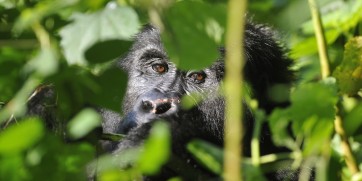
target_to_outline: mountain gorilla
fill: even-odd
[[[115,114],[105,110],[101,110],[104,119],[103,132],[120,133],[127,135],[120,143],[105,144],[108,149],[115,153],[135,146],[141,145],[154,121],[160,119],[166,120],[170,124],[172,137],[172,154],[206,173],[206,171],[198,167],[184,146],[193,138],[199,138],[220,146],[223,146],[225,101],[220,94],[220,89],[224,75],[224,55],[226,51],[220,47],[220,57],[210,67],[196,71],[192,70],[186,71],[178,69],[174,63],[170,61],[161,42],[159,30],[152,26],[147,26],[136,37],[133,45],[128,54],[118,62],[119,66],[128,73],[128,85],[123,105],[123,119]],[[279,106],[285,103],[273,102],[267,94],[271,87],[278,84],[290,85],[294,75],[290,69],[291,60],[286,57],[284,50],[274,39],[275,35],[269,28],[262,25],[253,24],[249,22],[246,26],[245,35],[245,49],[247,62],[245,66],[245,76],[252,89],[253,95],[259,102],[259,106],[270,112],[275,106]],[[254,123],[254,119],[250,110],[246,107],[244,114],[244,128],[246,132],[243,151],[245,155],[250,156],[250,144]],[[273,146],[271,136],[265,124],[261,134],[261,153],[265,154],[279,152],[284,150]],[[204,98],[191,109],[185,110],[180,106],[181,96],[201,93]],[[177,171],[165,168],[157,179],[163,180]],[[203,180],[202,175],[197,178],[192,178]]]

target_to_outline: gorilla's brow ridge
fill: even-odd
[[[166,57],[166,55],[162,52],[157,49],[149,49],[145,51],[140,58],[143,59],[149,60],[150,59],[156,58],[165,59]]]

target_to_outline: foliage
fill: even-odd
[[[199,69],[211,64],[217,57],[216,50],[224,41],[227,5],[225,1],[184,1],[160,0],[151,1],[141,0],[128,1],[88,0],[26,0],[20,1],[2,0],[0,7],[0,180],[86,180],[86,173],[97,173],[99,180],[133,180],[141,178],[142,174],[153,175],[169,159],[170,135],[167,124],[161,122],[155,125],[144,147],[127,151],[115,157],[105,154],[96,159],[95,135],[100,123],[99,115],[85,106],[101,106],[119,112],[128,77],[113,66],[115,59],[123,55],[131,45],[132,37],[139,31],[143,24],[150,22],[162,28],[164,32],[162,37],[172,60],[184,69]],[[289,1],[273,0],[249,1],[249,14],[254,20],[272,25],[283,33],[283,37],[295,60],[298,79],[291,91],[291,105],[284,109],[276,109],[268,116],[274,142],[293,150],[290,154],[275,154],[259,156],[257,146],[252,151],[258,158],[244,158],[242,164],[247,180],[260,180],[264,178],[260,173],[278,169],[278,162],[286,159],[292,162],[295,168],[302,167],[300,180],[308,178],[308,168],[316,167],[316,180],[362,180],[362,172],[353,173],[346,164],[346,157],[342,146],[348,139],[357,167],[362,168],[361,65],[362,61],[361,41],[362,19],[362,4],[360,0],[318,0],[320,7],[330,61],[332,75],[325,79],[321,78],[316,41],[306,1],[298,0]],[[60,131],[50,131],[49,124],[40,118],[29,116],[26,104],[34,101],[39,85],[50,85],[56,87],[56,101],[46,105],[50,108],[57,107],[56,115]],[[188,149],[206,168],[217,174],[222,175],[222,150],[199,139],[188,144]],[[347,140],[336,133],[335,116],[340,116]],[[251,100],[250,104],[257,116],[261,112]],[[290,124],[291,132],[286,131]]]

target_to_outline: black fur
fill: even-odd
[[[174,155],[182,160],[193,160],[185,149],[185,145],[194,138],[199,138],[221,146],[223,145],[224,126],[224,112],[225,102],[219,91],[224,74],[224,55],[226,51],[221,47],[220,52],[220,57],[213,65],[198,72],[207,77],[203,81],[194,80],[193,71],[183,71],[178,69],[168,58],[161,41],[159,31],[151,26],[146,26],[141,33],[137,35],[134,44],[128,54],[118,62],[120,67],[128,73],[129,79],[127,90],[124,100],[123,107],[124,118],[105,110],[100,110],[104,118],[103,128],[104,132],[122,133],[127,134],[126,138],[119,143],[106,144],[107,149],[115,153],[141,144],[146,137],[153,121],[162,118],[170,123],[172,135],[172,148]],[[269,99],[268,91],[271,86],[278,84],[285,84],[290,85],[293,78],[293,73],[290,69],[292,61],[285,56],[285,51],[274,38],[274,33],[266,26],[247,23],[245,34],[245,45],[247,62],[245,68],[245,76],[252,88],[254,97],[258,99],[260,106],[268,113],[276,106],[283,105]],[[253,115],[247,107],[245,112],[244,125],[246,131],[244,153],[250,156],[250,141],[254,123]],[[180,106],[179,102],[182,96],[197,92],[203,95],[205,99],[189,110],[183,110]],[[262,138],[262,154],[284,151],[283,149],[273,146],[267,126],[264,126],[261,134]],[[156,65],[161,65],[167,68],[167,72],[159,73],[152,68]],[[163,178],[173,175],[169,172],[157,178]],[[200,174],[199,179],[205,179]],[[206,173],[207,177],[213,175]],[[170,172],[179,172],[175,170]]]

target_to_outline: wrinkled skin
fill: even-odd
[[[179,70],[168,58],[161,41],[159,31],[151,26],[147,26],[138,34],[130,51],[123,59],[119,60],[118,65],[127,72],[129,77],[127,90],[122,107],[124,118],[106,110],[101,110],[104,119],[103,132],[120,133],[128,135],[119,143],[104,143],[105,148],[115,153],[140,145],[147,136],[148,132],[154,121],[162,118],[170,123],[172,136],[172,148],[173,154],[204,173],[193,180],[201,180],[214,176],[198,167],[185,148],[186,143],[195,138],[199,138],[220,146],[223,146],[224,124],[224,116],[225,102],[223,97],[219,94],[224,74],[224,49],[220,48],[220,58],[209,67],[198,71],[187,71]],[[277,103],[270,100],[267,95],[270,87],[276,84],[290,84],[293,78],[293,74],[290,70],[291,61],[285,55],[284,50],[275,42],[273,32],[266,27],[249,23],[246,27],[245,36],[245,45],[247,62],[245,68],[245,76],[253,91],[253,96],[259,101],[259,105],[269,113],[275,106],[281,106],[286,103]],[[243,148],[245,155],[250,155],[250,143],[254,122],[253,115],[246,106],[244,117],[244,128],[246,132]],[[262,130],[261,137],[261,150],[263,154],[285,151],[284,149],[273,146],[267,126],[265,125]],[[194,93],[201,93],[204,99],[189,110],[183,110],[180,105],[181,97]],[[155,180],[168,178],[173,175],[183,175],[176,169],[169,169],[166,165],[164,170]],[[271,179],[277,179],[273,175]]]

